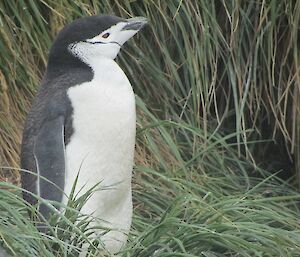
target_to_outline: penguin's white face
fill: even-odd
[[[141,17],[138,17],[124,20],[113,25],[99,34],[91,38],[86,39],[78,42],[72,43],[68,46],[69,51],[74,55],[82,60],[82,61],[91,66],[101,58],[115,59],[121,48],[124,43],[138,32],[147,22],[145,18]]]

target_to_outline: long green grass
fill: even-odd
[[[224,256],[300,256],[300,195],[293,186],[297,184],[295,176],[283,181],[277,175],[287,175],[299,173],[299,107],[300,61],[299,46],[300,2],[285,0],[255,1],[179,0],[119,1],[115,0],[97,1],[58,1],[50,0],[22,1],[0,0],[0,166],[13,168],[4,168],[0,175],[0,180],[18,183],[19,174],[17,170],[22,124],[45,68],[49,48],[56,34],[63,25],[78,17],[101,13],[112,13],[123,17],[146,16],[151,24],[126,45],[117,60],[129,78],[136,94],[138,116],[137,125],[136,164],[133,177],[134,220],[128,243],[121,256],[203,256],[207,257]],[[94,233],[86,229],[92,217],[88,217],[78,226],[74,225],[80,215],[77,211],[85,199],[71,202],[65,216],[58,221],[54,218],[50,226],[53,230],[52,236],[41,235],[27,218],[27,208],[33,209],[21,200],[19,188],[1,181],[0,190],[0,238],[3,246],[14,256],[76,256],[84,241],[91,245],[91,254],[96,255],[99,242]]]
[[[298,107],[299,61],[298,34],[300,6],[299,1],[256,1],[252,0],[241,3],[237,1],[178,1],[121,1],[113,0],[101,2],[95,1],[48,1],[1,1],[0,6],[0,42],[1,60],[0,64],[1,92],[1,132],[0,136],[2,165],[17,166],[21,125],[43,73],[46,63],[48,50],[54,37],[62,26],[80,16],[102,13],[113,13],[121,16],[142,15],[150,20],[151,25],[127,45],[118,61],[129,76],[136,92],[156,115],[163,119],[171,119],[177,122],[185,121],[192,126],[201,127],[207,135],[213,131],[235,133],[238,150],[259,165],[266,161],[273,164],[271,168],[282,168],[294,172],[298,170]],[[270,140],[263,145],[250,143],[254,140]]]
[[[186,125],[159,121],[149,116],[146,124],[151,125],[138,132],[139,146],[144,148],[142,154],[148,153],[143,159],[152,161],[151,165],[145,164],[137,165],[134,174],[134,220],[128,243],[121,256],[250,256],[298,256],[300,248],[300,231],[299,214],[300,195],[285,182],[261,170],[260,174],[265,178],[254,178],[248,175],[256,170],[247,159],[241,160],[222,137],[212,136],[204,142],[211,148],[202,146],[200,160],[183,164],[178,151],[178,156],[172,153],[180,149],[173,149],[174,141],[168,137],[170,130],[182,130],[192,134],[196,138],[203,138],[203,131]],[[39,234],[33,224],[27,218],[26,209],[30,208],[21,200],[17,191],[7,191],[8,184],[1,184],[7,188],[0,189],[0,212],[1,210],[0,235],[7,248],[14,250],[17,256],[76,256],[84,241],[90,243],[92,249],[95,244],[99,244],[99,240],[92,231],[86,230],[91,218],[82,221],[82,217],[73,208],[79,209],[85,198],[69,203],[69,208],[58,223],[56,218],[49,223],[53,231],[51,236]],[[157,155],[156,149],[165,145],[164,156],[173,156],[172,162],[168,163],[161,159],[162,154]],[[141,109],[148,112],[142,104],[138,101]],[[74,225],[76,221],[81,220],[80,226]]]

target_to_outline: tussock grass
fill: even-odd
[[[138,128],[133,190],[134,208],[133,226],[128,243],[121,256],[285,256],[299,256],[300,249],[299,194],[292,186],[296,183],[294,178],[287,182],[278,178],[275,174],[299,171],[299,89],[300,77],[298,48],[300,7],[299,1],[216,1],[179,1],[116,1],[17,1],[5,0],[0,3],[0,166],[17,167],[22,124],[46,65],[47,55],[51,42],[61,27],[75,18],[98,13],[111,13],[126,17],[138,15],[148,17],[151,25],[127,44],[117,60],[128,76],[137,95],[138,117]],[[85,198],[70,202],[64,218],[52,220],[50,226],[54,230],[51,237],[40,234],[26,216],[27,210],[33,208],[22,201],[18,188],[1,182],[0,189],[0,239],[6,249],[17,256],[75,256],[84,242],[90,244],[93,256],[97,254],[96,246],[101,243],[93,231],[86,229],[92,218],[79,216],[79,209]],[[3,169],[0,176],[1,181],[11,181],[18,185],[18,172],[14,169]],[[74,225],[77,219],[83,219],[79,226]]]
[[[300,195],[285,182],[262,170],[258,171],[265,178],[254,178],[248,175],[256,169],[250,161],[240,159],[235,151],[225,143],[222,137],[213,136],[205,141],[206,145],[215,145],[201,150],[206,153],[199,156],[200,160],[183,165],[181,149],[173,149],[174,141],[166,136],[173,130],[182,130],[193,134],[196,138],[204,136],[203,131],[180,124],[170,124],[156,119],[144,113],[143,117],[148,119],[144,123],[153,125],[138,132],[139,144],[143,148],[142,154],[148,152],[147,158],[152,161],[150,165],[146,164],[136,166],[134,173],[133,197],[134,201],[134,218],[128,245],[122,252],[122,256],[298,256],[300,248],[300,225],[299,221]],[[51,237],[39,234],[26,215],[26,209],[34,209],[25,204],[16,190],[10,191],[5,188],[0,188],[0,206],[1,210],[0,235],[7,248],[15,251],[17,256],[63,256],[76,256],[83,243],[90,243],[92,248],[102,241],[95,237],[95,230],[86,229],[92,218],[82,217],[78,212],[85,200],[93,190],[76,201],[70,201],[68,209],[59,221],[55,218],[49,222],[53,232]],[[156,149],[161,145],[166,145],[165,151],[170,151],[162,155],[151,149]],[[160,157],[172,155],[175,161],[168,163]],[[140,101],[138,101],[140,108],[148,112]],[[1,187],[13,187],[2,183]],[[81,224],[73,226],[79,219]],[[97,249],[92,256],[97,256]],[[177,151],[178,156],[171,153]],[[214,159],[210,162],[209,157]]]
[[[77,17],[99,13],[112,13],[123,16],[142,15],[149,18],[151,25],[136,38],[129,43],[121,55],[119,61],[131,80],[137,93],[161,119],[172,119],[178,122],[183,120],[194,127],[202,127],[207,136],[211,130],[235,133],[238,150],[257,164],[263,163],[273,169],[298,170],[298,88],[300,77],[299,65],[298,34],[300,6],[299,1],[248,1],[244,3],[215,1],[123,1],[112,0],[101,3],[93,1],[65,1],[61,2],[49,1],[34,1],[27,4],[21,1],[4,1],[0,4],[1,20],[0,44],[1,56],[0,68],[1,88],[1,127],[2,131],[0,140],[2,165],[17,166],[21,124],[44,70],[48,50],[54,37],[62,26]],[[263,146],[250,143],[254,140],[266,140],[270,141]],[[294,160],[295,166],[291,165]]]

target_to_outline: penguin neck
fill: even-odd
[[[79,59],[68,52],[64,53],[66,54],[60,55],[50,54],[47,68],[46,73],[48,77],[58,77],[62,75],[64,75],[71,72],[72,74],[76,70],[80,71],[81,74],[85,73],[87,74],[91,74],[92,77],[92,72],[91,67]]]
[[[119,66],[115,61],[116,60],[108,58],[102,57],[96,59],[96,58],[86,64],[93,70],[93,80],[98,81],[111,81],[115,79],[121,71],[122,75],[123,73],[123,72]]]
[[[48,66],[44,80],[50,80],[56,79],[60,77],[72,77],[72,84],[68,85],[71,86],[80,83],[90,81],[96,81],[100,84],[104,85],[108,83],[111,84],[120,85],[120,80],[125,78],[126,76],[123,71],[115,61],[116,60],[104,57],[94,58],[91,60],[83,60],[79,58],[70,55],[63,59],[60,59],[60,62],[54,59],[49,58]]]

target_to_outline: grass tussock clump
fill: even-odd
[[[80,16],[102,13],[113,13],[120,16],[146,16],[150,22],[148,28],[125,46],[117,61],[127,74],[137,95],[138,120],[137,125],[136,165],[133,178],[134,220],[129,241],[120,256],[156,257],[171,256],[203,256],[207,257],[230,256],[300,256],[300,196],[293,186],[297,184],[294,176],[288,182],[277,177],[280,172],[284,176],[297,173],[299,162],[299,68],[300,58],[298,45],[300,17],[300,1],[230,1],[126,1],[32,1],[28,2],[5,0],[0,3],[0,166],[17,167],[22,124],[45,68],[49,48],[54,37],[63,25]],[[17,182],[19,174],[16,169],[5,168],[1,173],[0,198],[0,237],[2,245],[14,256],[77,256],[83,244],[90,245],[90,256],[104,255],[97,250],[101,242],[94,232],[96,228],[88,229],[92,218],[81,216],[78,211],[87,196],[70,202],[67,211],[53,217],[49,225],[52,232],[47,236],[39,233],[27,215],[28,208],[35,213],[34,208],[23,202],[18,188],[5,182],[10,181]]]
[[[151,166],[145,165],[137,165],[134,174],[135,179],[133,188],[134,204],[134,219],[128,243],[120,256],[249,256],[298,256],[300,248],[299,239],[300,228],[299,217],[300,195],[283,181],[260,170],[260,174],[265,178],[254,178],[247,176],[256,170],[248,160],[242,160],[226,145],[221,137],[212,137],[206,144],[215,146],[210,148],[202,147],[199,160],[184,166],[178,156],[172,154],[174,142],[166,136],[172,129],[181,132],[193,133],[195,139],[203,140],[203,131],[182,126],[182,124],[169,124],[154,120],[150,122],[157,125],[139,132],[140,145],[144,150],[137,150],[137,158],[152,160]],[[83,244],[89,244],[91,256],[105,256],[96,249],[102,239],[96,236],[96,228],[87,228],[93,218],[80,215],[78,210],[92,191],[76,201],[70,201],[68,210],[50,221],[51,232],[48,236],[40,234],[32,223],[26,217],[28,207],[22,200],[17,191],[7,190],[8,184],[2,184],[0,192],[0,209],[1,213],[0,224],[1,238],[6,247],[15,252],[17,256],[77,256]],[[150,148],[159,148],[165,144],[165,155],[158,154]],[[170,163],[164,162],[163,156],[173,155],[174,160]],[[208,168],[214,172],[210,175],[205,172]],[[158,157],[163,159],[154,161]]]

